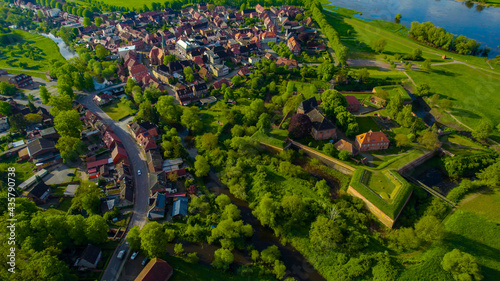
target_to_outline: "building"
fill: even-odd
[[[153,47],[149,53],[149,59],[151,64],[155,65],[159,65],[163,64],[163,59],[165,55],[163,49],[157,47]]]
[[[136,278],[135,281],[168,281],[173,273],[173,268],[166,262],[158,258],[154,258],[147,264]]]
[[[157,128],[156,125],[149,123],[151,122],[146,121],[141,123],[133,122],[128,125],[135,139],[141,133],[147,132],[151,135],[153,136],[157,136],[158,134]]]
[[[192,88],[194,96],[198,97],[199,98],[204,97],[208,92],[208,88],[207,84],[203,82],[204,83],[198,83],[194,85],[193,86]]]
[[[291,52],[295,55],[299,55],[301,51],[301,49],[300,45],[296,39],[294,38],[296,37],[290,37],[287,41],[287,45]]]
[[[148,150],[146,154],[146,160],[148,167],[149,171],[152,173],[162,171],[163,158],[158,150]]]
[[[373,132],[370,130],[369,132],[362,134],[356,136],[356,147],[361,151],[381,150],[386,149],[389,147],[390,142],[386,135],[382,132]]]
[[[44,204],[48,201],[47,200],[52,193],[50,186],[46,185],[43,181],[39,182],[28,192],[27,197],[32,200],[37,204]]]
[[[346,99],[348,104],[346,108],[349,112],[354,112],[358,111],[360,107],[360,103],[358,99],[354,96],[345,96]]]
[[[179,40],[176,44],[176,51],[183,56],[186,57],[186,54],[197,48],[199,48],[199,46],[197,43],[190,41],[183,40]]]
[[[336,143],[334,145],[337,150],[340,151],[344,150],[348,152],[353,156],[357,155],[358,154],[358,150],[356,148],[352,143],[348,142],[345,140],[341,139]]]
[[[180,104],[185,106],[190,104],[195,98],[194,99],[193,87],[183,87],[185,88],[177,89],[175,93],[176,97]]]
[[[28,75],[24,74],[19,74],[9,79],[9,83],[14,85],[19,88],[26,88],[32,85],[33,83],[32,77]]]
[[[8,122],[8,118],[6,117],[1,117],[0,120],[0,132],[2,132],[9,129],[10,127]]]
[[[280,57],[276,62],[276,65],[281,67],[282,66],[288,66],[288,68],[298,68],[298,63],[295,59],[291,59],[285,58]]]
[[[26,147],[27,153],[24,153],[24,149],[19,152],[19,157],[24,160],[28,159],[36,165],[38,171],[42,169],[42,168],[50,166],[57,163],[60,163],[62,160],[58,151],[55,147],[54,141],[48,139],[42,138],[38,138],[29,142]]]
[[[113,163],[117,164],[119,162],[124,159],[127,159],[127,154],[125,148],[120,144],[116,144],[111,154],[111,158],[113,159]]]
[[[211,64],[210,67],[212,72],[215,76],[220,77],[227,75],[229,72],[229,67],[225,66],[226,65],[216,64]]]
[[[182,217],[187,215],[188,205],[188,197],[177,197],[177,199],[173,204],[172,217]]]
[[[148,212],[148,219],[151,220],[156,220],[165,218],[165,214],[166,198],[164,194],[158,192],[153,195],[153,197],[149,198],[149,205],[152,205],[151,206]]]
[[[102,253],[101,249],[93,245],[89,244],[88,245],[82,255],[78,261],[77,266],[86,268],[93,269],[97,268],[97,265],[101,259]]]
[[[315,140],[336,139],[336,129],[335,125],[324,116],[318,108],[318,104],[314,96],[311,98],[300,103],[297,109],[297,113],[304,114],[308,116],[312,124],[311,134]]]

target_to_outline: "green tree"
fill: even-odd
[[[266,113],[262,113],[259,117],[258,121],[256,125],[257,129],[261,132],[267,135],[270,131],[271,121],[270,115]]]
[[[13,85],[9,83],[5,82],[0,82],[0,94],[8,96],[11,96],[15,95],[18,91],[18,89]],[[10,46],[12,45],[7,45]]]
[[[196,171],[195,170],[195,175],[198,177],[202,177],[207,176],[210,170],[210,165],[205,157],[201,155],[197,155],[195,159],[196,159],[194,166]]]
[[[87,218],[85,222],[86,228],[85,230],[88,241],[92,243],[98,244],[106,242],[108,237],[107,233],[109,228],[108,227],[106,220],[102,217],[98,215],[93,215],[88,218]]]
[[[55,128],[61,136],[68,136],[80,139],[80,133],[83,127],[82,122],[80,119],[80,115],[77,111],[71,110],[65,110],[67,111],[62,111],[56,116],[54,120]]]
[[[424,132],[424,133],[420,138],[419,136],[418,142],[427,149],[430,150],[432,150],[438,147],[439,145],[439,141],[437,133],[428,130]]]
[[[98,27],[102,24],[103,20],[99,17],[95,17],[94,20],[96,26]]]
[[[489,166],[480,172],[475,175],[487,186],[492,187],[496,187],[500,186],[500,161],[497,160],[497,162]]]
[[[180,256],[182,256],[184,253],[184,249],[182,243],[176,243],[174,247],[174,251],[175,255]]]
[[[51,105],[50,114],[56,117],[58,116],[60,112],[67,111],[71,111],[72,109],[72,101],[71,97],[67,96],[63,95],[65,96],[52,96],[50,97],[48,105]]]
[[[107,56],[108,52],[108,51],[105,47],[100,44],[97,44],[95,47],[95,52],[97,57],[102,60]]]
[[[489,137],[491,134],[493,130],[492,126],[490,122],[484,119],[482,119],[479,124],[472,132],[472,136],[477,139],[482,140],[483,140]]]
[[[61,157],[63,159],[64,163],[71,162],[75,161],[79,155],[81,151],[82,142],[81,142],[80,138],[76,138],[71,136],[61,136],[57,141],[57,143],[55,147],[60,151]]]
[[[80,210],[85,209],[87,213],[91,214],[95,214],[98,212],[100,205],[100,199],[102,196],[102,191],[95,183],[91,182],[82,182],[76,192],[75,197],[71,200],[72,204],[71,209]]]
[[[218,143],[218,136],[211,133],[206,133],[200,137],[200,146],[202,150],[208,151],[212,150],[216,148]]]
[[[338,243],[342,242],[344,238],[340,228],[334,221],[327,218],[323,216],[318,216],[317,220],[312,224],[309,234],[311,244],[318,249],[326,250],[336,248]]]
[[[202,124],[200,120],[198,108],[192,107],[190,107],[186,109],[185,108],[181,117],[181,124],[187,128],[187,129],[192,131],[195,132],[199,131],[202,127]]]
[[[27,124],[25,117],[20,113],[16,113],[18,114],[10,115],[8,119],[10,126],[10,130],[15,132],[16,131],[25,130],[26,126],[26,122]]]
[[[378,38],[380,39],[376,39],[373,44],[374,47],[373,48],[376,52],[381,53],[383,52],[387,44],[387,40],[386,42],[385,38]]]
[[[444,234],[444,230],[442,225],[440,221],[436,217],[432,216],[423,216],[415,225],[415,232],[418,237],[424,241],[429,242],[442,239]]]
[[[220,210],[224,210],[227,205],[231,204],[231,201],[229,197],[225,194],[221,194],[216,197],[215,202],[219,207]]]
[[[350,153],[348,151],[344,150],[343,150],[339,152],[338,156],[340,160],[345,161],[349,159],[350,155]]]
[[[475,258],[471,255],[467,253],[462,252],[457,249],[453,249],[453,250],[444,255],[441,265],[442,265],[443,269],[451,273],[454,279],[458,281],[471,281],[475,280],[477,281],[483,279],[480,268]]]
[[[278,280],[282,280],[283,278],[286,274],[286,267],[282,261],[276,260],[274,263],[273,269],[272,271],[275,275]]]
[[[219,269],[227,270],[229,267],[234,261],[234,256],[230,250],[224,248],[220,248],[214,252],[214,261],[212,262],[212,266]]]
[[[415,95],[420,96],[428,96],[430,92],[430,86],[427,84],[423,83],[418,85],[417,85],[415,93]]]
[[[410,142],[406,134],[398,134],[395,136],[396,146],[399,147],[405,147],[410,145]]]
[[[127,241],[132,251],[137,251],[141,249],[141,243],[140,230],[139,226],[135,226],[131,228],[127,235]]]
[[[431,65],[431,61],[430,59],[426,59],[422,64],[421,66],[422,68],[423,69],[427,71],[431,71],[432,70]]]
[[[181,113],[177,105],[174,104],[174,97],[169,95],[163,95],[165,96],[160,96],[156,104],[155,103],[155,107],[160,117],[166,122],[170,124],[174,124],[178,122],[179,121],[180,113]]]
[[[40,97],[42,101],[44,104],[48,104],[51,97],[51,95],[48,91],[46,87],[42,85],[42,86],[39,87],[39,91]]]
[[[68,215],[66,218],[67,229],[69,237],[72,239],[76,246],[77,245],[84,245],[87,241],[87,237],[85,233],[86,225],[85,218],[81,215]]]
[[[365,68],[361,68],[357,73],[358,80],[363,83],[365,83],[367,82],[369,77],[369,73],[367,69]]]
[[[177,57],[175,55],[172,54],[164,56],[163,60],[163,64],[168,66],[170,62],[176,61],[177,59]]]
[[[90,25],[91,25],[91,19],[87,17],[84,17],[83,22],[83,26],[86,27]]]
[[[261,252],[261,260],[266,263],[269,264],[273,264],[280,258],[281,254],[277,246],[276,245],[272,245],[265,249]]]
[[[161,257],[165,253],[168,242],[165,231],[163,230],[163,226],[156,222],[148,222],[142,229],[140,233],[141,243],[141,247],[146,253],[148,257],[152,258]]]
[[[6,116],[10,116],[12,113],[12,111],[10,103],[6,101],[0,101],[0,113]]]

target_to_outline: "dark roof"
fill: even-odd
[[[147,131],[148,130],[155,128],[156,128],[156,125],[153,124],[148,121],[145,121],[139,124],[139,126],[140,126]]]
[[[313,97],[301,102],[298,107],[299,110],[303,110],[305,114],[306,113],[312,110],[318,106],[318,105],[317,101],[315,97]]]
[[[30,194],[33,196],[37,198],[41,198],[43,195],[48,189],[50,192],[50,186],[47,185],[43,182],[39,182],[33,187],[29,193]]]
[[[146,158],[148,165],[152,162],[154,168],[155,167],[161,167],[163,162],[163,159],[160,153],[156,150],[149,150],[146,154]]]
[[[144,268],[136,278],[135,281],[168,281],[173,273],[173,268],[166,262],[158,258],[154,258]]]
[[[327,119],[319,110],[315,108],[307,113],[307,115],[310,119],[312,124],[312,127],[318,131],[327,130],[336,128],[334,124]]]
[[[54,127],[49,127],[51,128],[47,128],[40,131],[40,134],[42,137],[46,135],[56,134],[57,132]]]
[[[197,91],[203,90],[207,89],[207,87],[206,83],[202,83],[194,85],[194,89]]]
[[[181,215],[187,215],[188,205],[188,198],[186,197],[178,197],[176,201],[173,203],[173,207],[172,216]]]
[[[50,149],[55,148],[55,145],[53,141],[48,139],[42,138],[37,138],[37,139],[30,142],[27,145],[30,156],[35,154],[45,149]]]
[[[97,262],[99,255],[101,252],[101,250],[97,247],[91,244],[88,244],[82,255],[81,259],[86,261],[92,264],[94,264]]]

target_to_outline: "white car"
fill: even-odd
[[[141,174],[141,170],[138,170],[137,173],[140,177]]]
[[[139,252],[134,252],[131,256],[131,260],[134,260],[137,256]]]
[[[118,253],[117,257],[118,259],[122,259],[124,257],[126,250],[122,250]]]

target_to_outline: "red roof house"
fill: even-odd
[[[125,148],[118,144],[116,144],[111,154],[113,161],[115,164],[119,162],[120,160],[125,159],[127,158],[127,154]]]
[[[173,268],[166,262],[158,258],[154,258],[147,264],[136,278],[135,281],[168,281],[173,273]]]
[[[358,99],[354,96],[345,96],[346,100],[347,100],[348,104],[346,109],[351,112],[355,112],[359,110],[360,106],[360,103]]]

